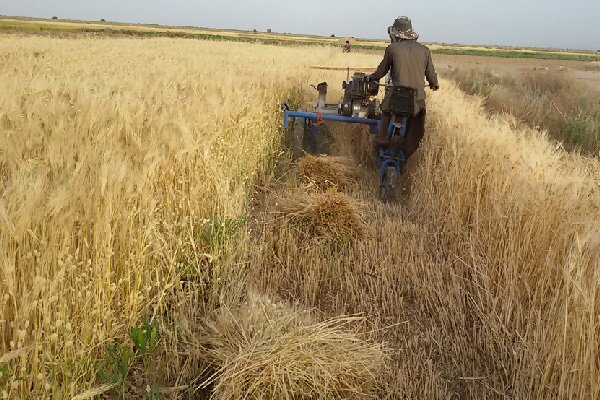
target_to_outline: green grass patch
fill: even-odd
[[[593,155],[600,155],[600,104],[598,94],[567,75],[539,72],[514,75],[510,74],[500,75],[487,70],[471,69],[455,69],[448,73],[448,77],[454,79],[465,92],[483,97],[486,108],[492,112],[509,113],[522,122],[532,127],[545,129],[551,138],[562,143],[567,150],[574,150]]]
[[[592,71],[600,71],[600,61],[592,61],[594,62],[587,63],[584,67],[585,70]]]
[[[26,32],[47,31],[57,31],[72,30],[73,28],[68,26],[57,23],[33,23],[14,21],[4,20],[0,19],[0,31],[4,30],[7,31],[22,31]]]
[[[512,58],[548,59],[553,60],[594,61],[600,61],[600,56],[591,54],[578,54],[543,51],[524,51],[498,50],[458,49],[449,48],[445,49],[438,49],[432,50],[432,53],[438,54],[455,55],[465,55],[489,57]]]

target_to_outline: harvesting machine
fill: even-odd
[[[388,135],[391,145],[386,148],[379,148],[376,163],[379,173],[379,195],[382,200],[388,200],[393,196],[397,179],[403,169],[406,162],[406,158],[402,150],[402,145],[407,128],[408,116],[414,114],[416,98],[414,89],[405,87],[395,87],[390,84],[381,84],[377,82],[368,80],[366,74],[362,72],[355,72],[350,80],[350,69],[347,68],[347,80],[342,83],[343,97],[339,103],[327,103],[327,94],[328,84],[323,82],[314,87],[318,93],[316,102],[312,103],[309,110],[293,110],[285,103],[281,104],[284,115],[284,127],[288,129],[291,119],[299,119],[296,123],[300,122],[303,126],[304,136],[310,136],[309,142],[317,141],[326,134],[323,129],[324,122],[328,121],[368,125],[372,134],[377,133],[382,122],[382,116],[381,103],[377,97],[381,85],[385,88],[386,92],[393,91],[389,104],[385,107],[391,112],[392,117],[388,127]]]

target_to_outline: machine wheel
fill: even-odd
[[[398,179],[398,173],[395,167],[391,166],[386,168],[384,172],[383,181],[381,182],[379,196],[381,201],[387,202],[393,200],[395,196]]]

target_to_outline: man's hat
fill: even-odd
[[[401,39],[414,40],[420,36],[413,30],[411,19],[405,16],[400,16],[395,20],[393,25],[388,28],[388,34],[395,36]]]

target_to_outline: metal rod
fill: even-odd
[[[374,67],[358,67],[336,66],[325,66],[313,65],[309,65],[309,68],[313,69],[330,70],[334,70],[345,71],[349,69],[353,71],[374,71],[378,68]]]
[[[337,115],[325,114],[321,114],[322,120],[327,121],[346,122],[344,123],[364,124],[374,126],[379,126],[379,120],[366,118],[352,117]],[[284,113],[284,127],[288,129],[288,122],[289,118],[307,118],[316,121],[318,116],[317,113],[305,112],[294,111],[290,111],[286,110]]]

